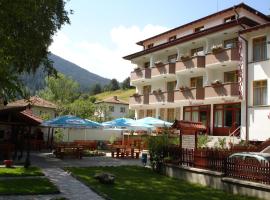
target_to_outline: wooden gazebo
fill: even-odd
[[[27,132],[23,139],[26,139],[26,143],[24,149],[28,151],[27,152],[26,162],[31,162],[29,161],[30,141],[30,134],[32,127],[34,127],[38,126],[42,123],[42,119],[41,119],[33,114],[29,106],[5,106],[0,109],[0,125],[8,127],[10,127],[9,139],[8,139],[0,144],[0,150],[3,155],[1,156],[5,158],[10,158],[11,154],[15,147],[15,154],[17,150],[16,144],[17,145],[19,141],[18,140],[18,134],[20,130],[27,130]]]
[[[206,133],[207,129],[205,125],[204,125],[200,122],[196,122],[181,120],[175,120],[175,121],[172,126],[172,128],[174,128],[178,130],[180,130],[180,148],[184,147],[183,146],[183,144],[182,144],[184,140],[183,136],[189,136],[187,135],[193,136],[194,140],[193,142],[189,139],[185,140],[189,143],[193,143],[194,148],[197,149],[197,135],[201,133]],[[193,145],[191,144],[190,144],[185,145],[190,147]]]

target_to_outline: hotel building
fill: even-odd
[[[130,99],[130,109],[134,109],[138,119],[148,116],[160,118],[169,121],[179,120],[200,121],[206,125],[208,134],[216,136],[224,136],[240,134],[244,138],[249,138],[248,132],[253,132],[259,124],[255,125],[257,119],[252,121],[252,117],[269,114],[270,98],[264,99],[268,93],[264,93],[264,89],[253,90],[262,96],[254,101],[264,104],[259,107],[254,106],[253,92],[249,92],[255,87],[264,87],[270,74],[269,61],[266,57],[259,63],[253,62],[252,48],[249,44],[253,44],[258,49],[265,48],[258,45],[269,40],[269,27],[258,29],[254,28],[266,24],[270,21],[268,16],[242,3],[181,26],[136,43],[142,46],[143,50],[123,57],[137,66],[131,73],[131,84],[136,87],[136,93]],[[258,31],[264,33],[264,29],[268,29],[268,36],[262,33],[258,40],[253,40]],[[262,109],[265,114],[258,114]],[[257,71],[261,72],[257,78]],[[268,133],[270,137],[270,127]]]

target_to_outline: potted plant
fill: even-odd
[[[135,68],[134,69],[135,72],[140,71],[140,67],[137,67]]]
[[[180,88],[179,88],[181,92],[185,92],[183,91],[190,89],[186,86],[180,86]]]
[[[214,81],[210,84],[214,87],[218,87],[222,86],[222,82],[220,80],[216,80]]]
[[[190,59],[190,56],[188,55],[184,55],[180,57],[182,62],[184,62]]]
[[[4,160],[4,164],[6,168],[11,168],[13,164],[13,160]]]
[[[162,61],[156,61],[155,64],[156,67],[160,67],[164,65]]]
[[[212,53],[215,54],[222,52],[224,49],[222,45],[214,45],[212,48]]]
[[[139,97],[139,94],[138,93],[134,93],[132,96],[136,98],[137,97]]]

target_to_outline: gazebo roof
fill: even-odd
[[[172,128],[175,128],[181,130],[187,130],[202,131],[206,131],[206,126],[204,125],[200,122],[196,122],[181,120],[175,120],[175,121],[172,126]]]

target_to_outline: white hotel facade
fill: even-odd
[[[200,121],[206,125],[208,134],[216,136],[240,135],[243,139],[263,141],[270,138],[270,85],[269,81],[270,73],[270,34],[269,17],[250,7],[245,4],[240,4],[170,30],[137,43],[142,46],[143,50],[123,57],[137,66],[131,73],[131,84],[136,87],[136,93],[130,99],[130,108],[135,110],[136,118],[142,118],[148,116],[155,117],[170,121],[178,120]]]

